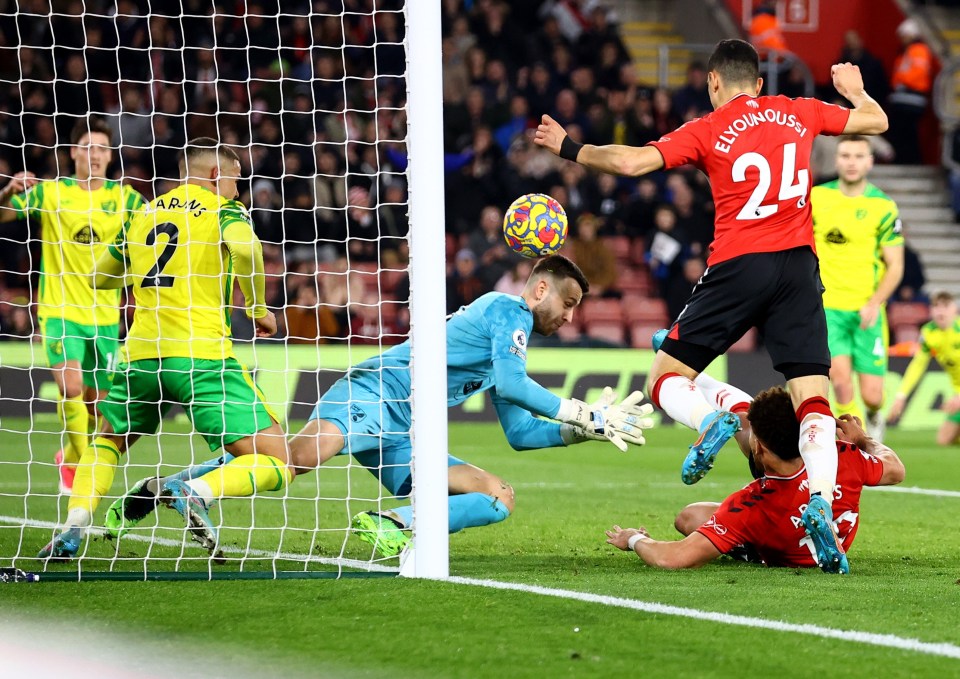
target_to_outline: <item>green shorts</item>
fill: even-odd
[[[948,415],[947,420],[955,423],[960,424],[960,411],[958,411],[950,415]]]
[[[212,451],[266,429],[278,420],[266,407],[264,397],[243,365],[234,358],[218,360],[171,357],[169,358],[139,360],[120,365],[107,398],[99,403],[99,409],[116,433],[156,434],[162,419],[174,403],[182,405],[198,433],[202,435]]]
[[[46,318],[41,320],[41,331],[49,367],[60,366],[67,361],[78,361],[81,365],[84,385],[102,391],[110,389],[119,356],[119,325],[87,325],[60,318]]]
[[[885,376],[887,368],[888,331],[885,309],[882,307],[877,321],[868,329],[860,329],[860,319],[858,311],[844,311],[833,309],[825,309],[828,333],[828,343],[831,356],[851,356],[852,368],[857,373]]]

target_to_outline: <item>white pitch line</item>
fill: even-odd
[[[931,489],[916,487],[886,486],[880,487],[865,487],[872,491],[889,492],[893,493],[912,494],[931,496],[960,498],[960,491]]]
[[[947,643],[933,643],[892,635],[824,627],[808,624],[800,624],[668,605],[618,597],[514,583],[452,576],[446,580],[452,583],[503,590],[515,591],[641,611],[648,613],[675,616],[710,622],[798,634],[802,634],[951,658],[960,660],[960,646]]]
[[[339,559],[257,549],[241,549],[229,547],[221,547],[222,551],[226,554],[239,555],[246,557],[261,557],[279,560],[301,561],[381,572],[397,572],[397,567],[388,567],[369,562],[350,559]],[[121,540],[130,540],[177,548],[185,545],[190,548],[203,549],[196,545],[158,536],[147,536],[131,533],[124,536]],[[0,515],[0,524],[18,525],[30,528],[48,529],[52,530],[59,527],[57,523]],[[97,527],[90,527],[87,532],[101,536],[107,535],[105,529]]]
[[[533,594],[630,609],[653,614],[667,615],[723,624],[742,626],[781,632],[796,633],[896,649],[949,658],[960,659],[960,646],[947,643],[934,643],[893,635],[831,628],[715,612],[597,594],[499,581],[452,576],[437,581]],[[351,560],[337,560],[308,555],[270,552],[265,550],[240,550],[231,548],[223,550],[229,553],[348,566],[374,571],[393,572],[397,570],[376,564]],[[55,523],[0,515],[0,522],[34,528],[52,529],[58,527]],[[183,543],[165,538],[129,535],[125,538],[179,548]],[[93,527],[90,531],[102,534],[106,531]]]

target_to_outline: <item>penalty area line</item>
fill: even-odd
[[[823,627],[810,624],[802,624],[681,607],[618,597],[515,583],[452,576],[445,581],[458,584],[502,590],[515,591],[634,610],[654,614],[666,615],[722,624],[813,636],[956,659],[960,659],[960,646],[947,643],[934,643],[893,635]]]

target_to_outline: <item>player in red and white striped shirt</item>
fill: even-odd
[[[814,567],[819,560],[811,538],[805,532],[801,517],[808,502],[808,477],[796,443],[799,425],[796,420],[789,395],[780,387],[761,392],[751,404],[747,416],[750,427],[751,466],[763,475],[729,497],[722,503],[702,502],[689,505],[676,517],[675,526],[686,538],[678,541],[654,541],[644,528],[621,528],[615,525],[607,534],[607,542],[623,550],[634,550],[647,565],[671,569],[698,567],[724,554],[748,555],[770,566]],[[849,550],[855,538],[860,521],[860,497],[863,486],[881,486],[898,484],[904,479],[904,465],[892,450],[868,437],[858,419],[848,415],[837,422],[843,439],[836,442],[839,460],[837,482],[832,492],[836,531],[845,550]]]

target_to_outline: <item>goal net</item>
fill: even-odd
[[[131,576],[233,577],[398,572],[400,558],[384,556],[350,530],[354,515],[404,505],[445,508],[446,415],[444,385],[443,295],[425,294],[443,287],[443,212],[425,201],[442,201],[441,150],[426,137],[439,123],[439,9],[405,7],[403,1],[309,2],[185,0],[174,15],[170,3],[95,0],[19,3],[16,15],[4,14],[0,90],[0,186],[28,171],[41,182],[3,200],[0,215],[0,564],[57,577]],[[301,430],[321,396],[359,361],[412,337],[414,471],[440,479],[440,493],[423,499],[416,474],[398,498],[382,488],[376,475],[385,470],[342,453],[279,492],[219,501],[211,510],[225,564],[214,563],[206,549],[192,541],[179,514],[162,506],[117,540],[102,529],[107,508],[142,478],[169,476],[220,455],[193,429],[183,406],[166,402],[157,436],[142,436],[122,458],[76,557],[66,565],[36,558],[67,518],[68,495],[61,492],[60,456],[71,457],[73,442],[99,426],[93,401],[111,387],[111,371],[125,367],[109,326],[118,324],[121,343],[136,310],[132,293],[78,293],[76,287],[121,227],[130,188],[150,201],[179,185],[179,159],[187,139],[210,136],[237,152],[241,161],[240,195],[263,246],[267,303],[279,322],[276,336],[256,339],[239,287],[224,292],[237,354],[288,434]],[[413,568],[411,574],[446,574],[446,523],[427,517]],[[113,137],[108,163],[89,146],[92,135],[70,138],[78,122],[89,125],[90,115],[107,122]],[[421,50],[433,67],[411,79],[412,50]],[[78,416],[75,401],[79,392],[90,415]],[[430,459],[416,455],[425,441],[435,451]],[[417,192],[418,183],[432,180],[440,183]],[[432,357],[418,372],[416,356]]]

